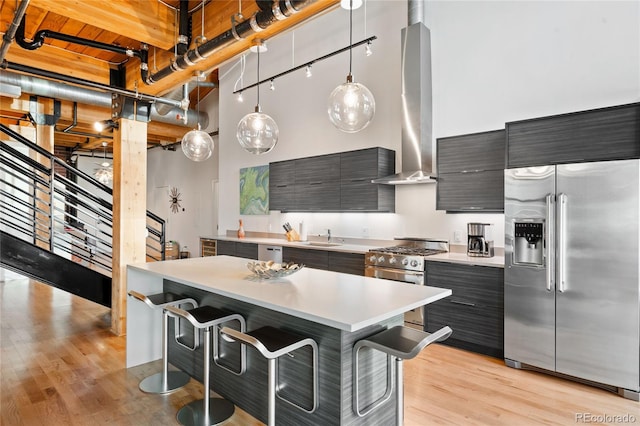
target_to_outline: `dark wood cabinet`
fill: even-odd
[[[258,245],[254,243],[247,243],[230,241],[222,240],[217,240],[217,255],[226,255],[245,258],[257,260],[258,258]]]
[[[325,250],[301,249],[302,248],[289,247],[285,246],[283,249],[283,262],[293,262],[303,264],[307,267],[324,270],[328,270],[329,264],[329,252]]]
[[[270,163],[270,196],[269,205],[271,210],[328,212],[349,211],[395,212],[395,187],[370,183],[372,179],[393,174],[395,167],[395,152],[382,148],[371,148],[360,150]]]
[[[269,164],[269,210],[279,210],[284,211],[294,205],[295,197],[295,161],[282,161]]]
[[[504,170],[497,170],[462,173],[441,174],[438,176],[436,202],[437,210],[457,211],[500,212],[504,210]]]
[[[624,105],[507,123],[507,168],[514,168],[578,162],[640,158],[640,103]]]
[[[336,272],[348,273],[349,274],[364,276],[364,254],[337,252],[329,251],[328,266],[328,270]]]
[[[433,332],[446,325],[451,326],[453,335],[443,343],[456,347],[500,358],[504,356],[504,301],[504,281],[502,268],[429,261],[426,270],[426,285],[451,289],[453,294],[449,297],[425,306],[425,331]]]
[[[379,148],[366,149],[341,153],[340,164],[340,183],[341,191],[340,210],[345,211],[362,211],[395,212],[395,187],[391,185],[372,184],[370,180],[394,174],[395,168],[395,152],[387,149]]]
[[[504,175],[505,161],[504,156],[506,139],[505,130],[492,131],[437,139],[437,163],[438,173],[436,203],[436,209],[457,212],[504,212]]]

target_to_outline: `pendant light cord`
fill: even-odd
[[[257,90],[257,104],[259,107],[260,103],[260,91],[259,87],[260,87],[259,83],[260,79],[260,45],[257,45],[257,83],[258,81]]]
[[[349,47],[350,45],[349,54],[349,74],[351,77],[352,73],[352,47],[353,43],[352,38],[352,26],[353,6],[353,0],[350,0],[350,19],[349,28],[350,38],[350,42]]]

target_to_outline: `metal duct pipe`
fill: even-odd
[[[231,44],[236,40],[236,36],[240,39],[244,38],[248,35],[262,31],[279,19],[283,19],[300,10],[315,0],[278,0],[274,1],[266,0],[257,0],[257,4],[260,10],[250,18],[238,24],[234,29],[230,29],[187,52],[175,60],[169,65],[150,75],[145,82],[149,84],[155,83],[175,72],[185,70],[195,65],[210,56],[218,50]]]
[[[30,0],[22,0],[22,1],[17,8],[14,14],[14,18],[5,34],[4,33],[3,39],[2,46],[0,46],[0,64],[3,60],[14,38],[19,25],[22,20],[25,13]]]
[[[108,108],[111,108],[111,94],[87,89],[53,81],[6,71],[0,72],[0,83],[3,84],[13,85],[21,87],[24,92],[56,99],[65,100]],[[181,103],[177,102],[172,109],[164,114],[159,114],[155,107],[155,103],[152,105],[150,119],[153,121],[194,128],[200,123],[201,127],[206,128],[209,122],[209,117],[207,113],[190,110],[187,111],[187,123],[183,121],[184,112],[181,108]],[[162,98],[154,98],[158,101]],[[147,94],[147,98],[151,98]]]
[[[425,21],[425,0],[408,0],[408,24],[409,26],[419,22],[424,23]]]

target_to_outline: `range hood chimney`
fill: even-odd
[[[402,118],[401,153],[401,172],[397,174],[372,180],[373,183],[394,185],[401,184],[434,183],[437,179],[432,174],[433,147],[432,130],[432,94],[431,61],[430,30],[423,24],[424,8],[424,0],[408,0],[408,27],[402,29],[401,66],[401,97],[402,101],[401,110]]]

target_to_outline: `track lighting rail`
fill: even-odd
[[[359,46],[364,44],[368,44],[377,39],[377,36],[373,36],[362,40],[358,42],[335,51],[302,64],[280,73],[267,78],[242,88],[235,90],[233,94],[241,93],[244,91],[264,83],[271,81],[295,71],[312,65],[323,60],[327,59],[331,57],[349,50],[350,48]]]

